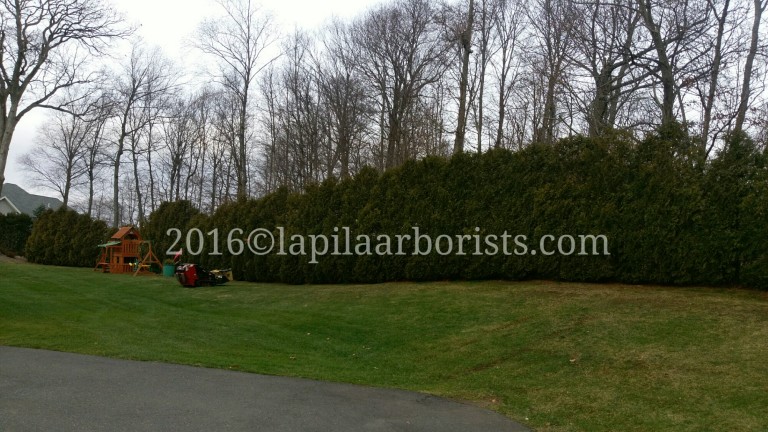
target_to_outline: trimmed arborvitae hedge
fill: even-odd
[[[379,282],[392,280],[519,279],[541,278],[577,281],[617,281],[635,283],[745,285],[768,289],[768,176],[765,153],[743,135],[731,137],[725,149],[708,162],[696,140],[688,137],[679,127],[670,127],[637,142],[623,133],[599,138],[573,137],[549,146],[532,145],[519,152],[496,150],[481,154],[460,154],[450,159],[434,158],[412,161],[382,174],[368,168],[347,181],[328,180],[297,195],[281,190],[262,198],[223,205],[213,216],[194,218],[184,229],[198,228],[204,235],[203,255],[187,258],[211,267],[232,267],[237,279],[297,283]],[[526,235],[529,247],[535,250],[542,235],[607,235],[610,256],[514,255],[472,255],[473,245],[467,254],[413,256],[414,240],[407,244],[405,255],[321,256],[312,264],[310,256],[277,255],[278,249],[262,257],[246,249],[233,257],[227,250],[255,228],[264,228],[278,235],[277,227],[284,227],[286,240],[293,235],[343,235],[333,228],[350,227],[353,247],[356,235],[411,234],[414,226],[434,240],[439,235]],[[206,234],[217,228],[219,256],[211,256],[213,236]],[[228,244],[227,234],[236,227],[245,231]]]
[[[104,242],[111,234],[106,224],[102,221],[93,220],[89,216],[80,214],[72,210],[61,209],[55,211],[47,210],[41,213],[34,222],[31,233],[26,243],[26,257],[30,262],[42,264],[81,267],[94,267],[100,251],[98,245]]]
[[[24,255],[24,250],[26,242],[31,232],[33,223],[33,219],[29,216],[25,214],[9,214],[7,215],[0,215],[0,253],[13,257],[17,255]]]
[[[150,215],[146,224],[140,228],[140,232],[144,240],[151,241],[153,250],[156,256],[163,261],[174,258],[166,253],[174,244],[176,237],[172,235],[167,235],[168,229],[176,228],[180,230],[184,230],[193,218],[198,217],[200,213],[189,200],[184,200],[173,202],[164,202]],[[177,244],[174,249],[181,247]]]

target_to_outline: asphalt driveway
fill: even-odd
[[[75,354],[0,346],[0,432],[29,431],[271,431],[331,431],[335,432],[370,431],[462,431],[524,431],[528,429],[492,411],[418,393],[282,377],[278,377],[150,362],[127,361]]]

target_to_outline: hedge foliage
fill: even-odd
[[[232,267],[237,279],[302,283],[380,282],[395,280],[497,279],[525,279],[540,278],[574,281],[616,281],[632,283],[746,285],[768,289],[768,174],[765,153],[744,135],[730,138],[725,149],[708,162],[699,144],[676,126],[659,131],[640,142],[620,133],[600,138],[573,137],[549,146],[533,145],[517,152],[496,150],[481,154],[460,154],[450,159],[430,158],[411,162],[382,174],[366,168],[353,178],[342,181],[332,179],[296,194],[280,190],[261,199],[238,202],[221,207],[213,216],[192,216],[186,230],[198,228],[203,236],[191,236],[193,251],[202,237],[203,255],[187,258],[211,267]],[[350,227],[353,252],[357,235],[414,234],[412,226],[434,239],[443,233],[454,237],[453,254],[414,256],[414,241],[406,242],[405,255],[323,255],[311,264],[311,256],[278,255],[279,244],[271,254],[260,256],[248,250],[232,255],[227,248],[239,245],[226,237],[233,228],[243,229],[242,240],[253,228],[265,228],[278,237],[283,226],[288,245],[293,234],[340,236],[340,252],[344,252],[344,233],[334,228]],[[607,235],[610,256],[554,255],[532,254],[541,236],[546,235]],[[491,234],[499,235],[526,235],[528,248],[522,256],[497,253],[483,247],[483,255],[475,255],[475,235],[482,239]],[[466,255],[458,255],[456,235],[471,236],[464,245]],[[218,229],[218,256],[212,256],[213,229]],[[306,252],[312,250],[307,239]]]
[[[103,221],[96,221],[87,216],[68,209],[61,208],[55,211],[47,210],[39,214],[33,225],[30,235],[26,243],[26,256],[28,261],[41,264],[80,267],[93,267],[96,263],[100,250],[97,245],[104,243],[112,233]]]
[[[7,215],[0,215],[0,253],[13,257],[17,255],[24,255],[25,244],[32,230],[33,221],[31,217],[25,214],[9,214]]]
[[[156,256],[163,261],[174,258],[165,253],[171,248],[176,238],[172,236],[167,235],[167,230],[175,228],[181,230],[185,230],[190,221],[200,213],[189,200],[182,200],[175,202],[164,202],[151,214],[145,226],[140,228],[140,232],[144,240],[151,241],[153,250]]]

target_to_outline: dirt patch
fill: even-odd
[[[25,263],[28,261],[23,257],[19,256],[12,258],[0,253],[0,262],[17,263]]]

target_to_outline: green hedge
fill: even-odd
[[[25,214],[10,214],[6,215],[0,215],[0,253],[13,257],[17,255],[24,255],[24,250],[26,242],[31,233],[33,222],[32,218]]]
[[[526,279],[539,278],[578,281],[616,281],[636,283],[745,285],[768,288],[768,179],[765,155],[745,136],[731,137],[725,149],[707,163],[699,145],[679,128],[671,127],[639,142],[621,132],[600,138],[573,137],[551,145],[532,145],[519,152],[496,150],[481,154],[461,154],[450,159],[430,158],[411,162],[382,174],[366,168],[353,178],[341,181],[332,179],[296,194],[281,190],[263,198],[227,204],[210,217],[191,218],[185,229],[198,228],[204,235],[203,255],[187,258],[211,267],[232,267],[237,279],[304,283],[380,282],[394,280],[501,279]],[[527,236],[529,251],[536,248],[542,235],[607,235],[610,256],[514,255],[412,255],[414,241],[409,242],[405,255],[321,256],[312,264],[310,256],[268,254],[260,257],[247,249],[234,256],[228,253],[227,234],[236,227],[244,230],[241,240],[254,228],[265,228],[277,236],[277,227],[284,227],[286,240],[295,234],[333,236],[334,228],[349,227],[353,237],[359,234],[378,235],[412,234],[414,226],[434,240],[439,234],[479,236],[508,234]],[[217,228],[219,256],[210,256],[214,236],[206,234]],[[473,239],[464,246],[473,250]]]
[[[81,267],[91,267],[95,265],[100,252],[98,245],[105,242],[111,233],[106,224],[102,221],[93,220],[89,216],[80,214],[72,210],[61,209],[55,211],[47,210],[41,213],[34,222],[31,233],[26,243],[26,257],[31,262],[42,264]]]
[[[172,244],[177,240],[176,236],[168,234],[168,230],[174,228],[184,231],[191,220],[201,214],[190,201],[184,200],[174,202],[163,202],[149,217],[146,224],[139,229],[143,239],[151,242],[154,253],[162,262],[174,258],[166,253],[172,246],[176,251],[180,246]]]

